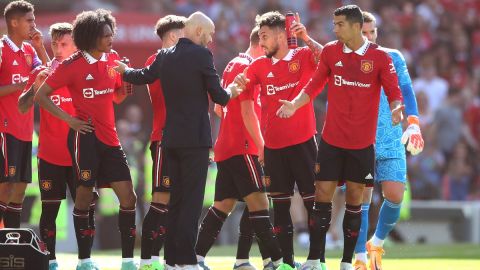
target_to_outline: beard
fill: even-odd
[[[270,51],[267,51],[265,48],[265,55],[267,58],[271,58],[277,53],[279,49],[278,44]]]

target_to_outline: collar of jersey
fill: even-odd
[[[364,42],[362,46],[354,52],[357,54],[361,56],[365,55],[370,44],[370,42],[365,38],[364,37]],[[353,51],[344,44],[343,45],[343,52],[346,53],[352,53]]]
[[[294,50],[292,49],[290,49],[286,56],[282,59],[279,59],[272,57],[272,64],[275,64],[281,60],[288,61],[289,61],[293,58],[294,52]]]
[[[23,42],[21,48],[17,48],[19,47],[6,35],[3,35],[3,38],[11,49],[16,53],[17,52],[20,50],[23,52],[24,52],[24,49]],[[3,43],[2,46],[3,48]]]
[[[87,52],[85,51],[81,51],[81,52],[83,56],[87,62],[87,63],[92,64],[97,63],[95,62],[101,61],[105,62],[107,61],[107,57],[106,53],[103,53],[101,58],[98,60],[92,56]]]

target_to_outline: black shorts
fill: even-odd
[[[53,164],[39,158],[38,161],[38,166],[39,186],[41,194],[41,201],[56,201],[61,200],[66,198],[66,191],[67,185],[73,201],[75,198],[76,187],[75,184],[75,178],[72,166],[62,166]]]
[[[317,146],[315,138],[314,136],[306,142],[278,149],[270,149],[266,147],[264,151],[265,159],[265,166],[270,177],[269,181],[270,185],[267,184],[267,191],[271,193],[276,193],[293,194],[295,183],[296,183],[301,194],[310,194],[315,192],[314,182],[315,178],[314,167],[317,154]]]
[[[250,155],[238,155],[222,161],[217,162],[217,169],[218,169],[215,186],[215,194],[214,201],[221,201],[228,198],[241,199],[254,192],[265,192],[265,184],[262,177],[263,173],[261,166],[258,161],[258,157]]]
[[[0,154],[0,171],[1,173],[0,182],[18,182],[31,183],[32,181],[32,141],[22,141],[7,133],[0,133],[0,145],[1,149]]]
[[[68,146],[74,166],[76,180],[78,185],[90,187],[99,187],[97,188],[110,187],[110,182],[127,181],[131,181],[131,177],[126,156],[121,146],[109,146],[98,140],[94,132],[83,134],[70,129],[68,136]]]
[[[150,146],[150,150],[153,163],[152,164],[152,194],[155,192],[170,192],[171,188],[171,180],[167,172],[167,163],[164,157],[164,151],[161,146],[159,141],[153,141]]]
[[[373,144],[365,148],[356,150],[347,149],[336,147],[327,143],[322,139],[319,145],[319,150],[316,167],[317,174],[316,179],[318,181],[350,181],[369,185],[373,184],[375,167],[375,152]]]

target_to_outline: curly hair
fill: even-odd
[[[116,22],[115,18],[111,14],[111,12],[104,9],[98,9],[94,11],[85,11],[77,15],[77,16],[73,24],[73,36],[74,42],[78,49],[81,50],[88,51],[95,48],[99,38],[103,37],[104,33],[103,26],[108,25],[112,30],[113,34],[115,34],[116,28]]]
[[[255,21],[256,21],[256,25],[260,28],[264,26],[267,26],[271,28],[277,27],[276,28],[284,29],[285,27],[285,16],[280,13],[281,12],[275,11],[271,11],[261,15],[257,15]]]
[[[186,17],[182,16],[171,15],[167,15],[167,16],[160,18],[157,22],[155,26],[155,31],[158,36],[162,39],[163,39],[164,35],[170,31],[176,29],[182,29],[185,27],[185,23],[187,19]]]
[[[15,1],[11,2],[5,7],[4,12],[4,16],[7,22],[19,16],[23,16],[27,13],[35,11],[34,10],[34,6],[30,3],[26,1],[20,0],[19,1]]]

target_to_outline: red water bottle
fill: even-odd
[[[133,85],[129,83],[124,81],[123,84],[124,89],[124,93],[127,95],[132,95],[133,93]],[[123,57],[120,61],[125,64],[129,67],[130,67],[130,61],[127,57]]]
[[[295,20],[295,16],[293,12],[288,12],[285,16],[285,28],[287,35],[287,39],[288,47],[289,49],[293,49],[297,48],[297,39],[295,35],[293,34],[292,33],[290,29],[292,24]]]

